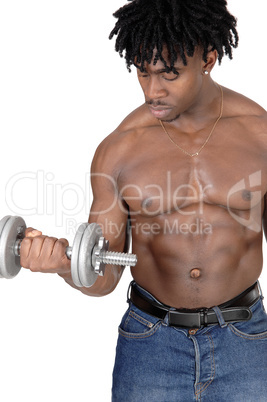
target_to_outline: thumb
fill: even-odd
[[[29,237],[33,238],[34,237],[41,236],[42,234],[42,232],[30,227],[28,228],[26,228],[25,235],[25,237]]]

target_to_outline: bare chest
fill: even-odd
[[[130,159],[120,175],[119,186],[120,195],[128,205],[132,213],[150,216],[169,214],[175,211],[182,211],[190,213],[192,209],[197,210],[203,208],[203,204],[218,205],[230,209],[241,211],[250,210],[261,204],[267,188],[267,169],[263,161],[248,152],[245,155],[236,151],[221,153],[204,152],[197,157],[192,158],[179,154],[176,150],[166,155],[159,153]]]

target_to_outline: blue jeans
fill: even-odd
[[[119,333],[113,377],[112,402],[187,402],[195,401],[214,402],[262,402],[267,401],[267,317],[261,298],[250,308],[253,314],[250,321],[226,324],[220,314],[220,308],[214,308],[220,324],[200,328],[195,333],[183,328],[168,326],[167,318],[163,321],[140,310],[129,301],[129,307],[123,318],[119,328]],[[137,288],[154,301],[156,299],[142,288]]]

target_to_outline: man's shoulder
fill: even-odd
[[[131,154],[131,150],[137,146],[143,133],[149,126],[153,125],[153,123],[145,105],[141,105],[127,116],[112,133],[107,136],[99,145],[96,150],[93,162],[100,162],[102,164],[107,161],[110,166],[115,165],[122,161]]]
[[[240,121],[244,121],[248,119],[252,121],[262,120],[262,121],[266,120],[267,114],[266,110],[256,102],[246,96],[234,91],[224,87],[225,107],[225,115],[230,118],[235,118]]]
[[[156,120],[155,120],[148,111],[147,105],[143,104],[136,109],[131,112],[120,124],[114,132],[119,136],[127,137],[134,136],[139,136],[145,130],[149,127],[156,124]]]
[[[100,145],[100,148],[106,148],[110,149],[115,147],[119,147],[123,148],[129,146],[131,146],[134,142],[139,140],[139,138],[145,130],[155,124],[155,121],[148,112],[146,105],[142,105],[136,109],[129,114],[110,135],[107,136]]]
[[[226,121],[229,120],[229,126],[235,127],[237,130],[237,132],[242,132],[242,136],[248,140],[254,142],[260,147],[267,151],[267,113],[265,109],[256,102],[241,94],[231,90],[225,88],[225,115]]]

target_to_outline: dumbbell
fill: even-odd
[[[103,236],[100,226],[95,223],[82,223],[79,227],[75,235],[73,246],[66,248],[66,255],[71,261],[71,273],[74,284],[78,287],[91,287],[95,282],[98,276],[103,276],[105,271],[106,264],[126,266],[135,266],[137,262],[137,257],[133,254],[112,252],[108,251],[109,243]],[[21,268],[20,261],[20,246],[22,241],[25,236],[26,224],[22,217],[14,216],[6,216],[0,220],[0,278],[10,279],[15,277],[19,272]]]

